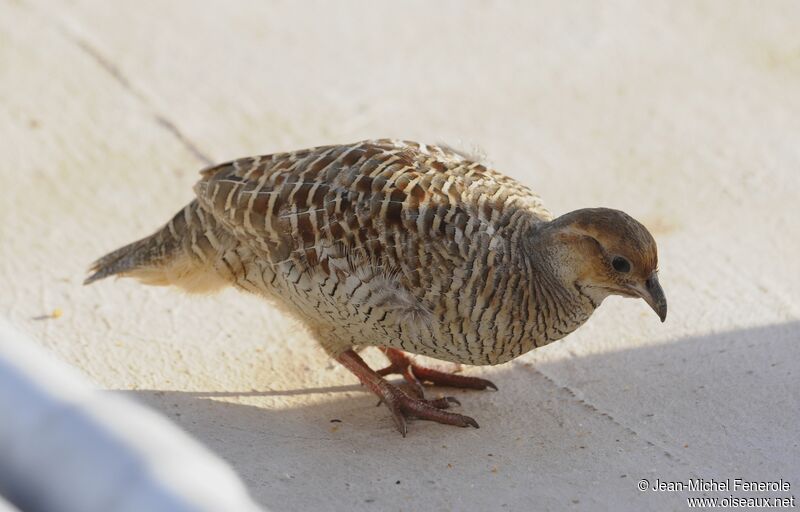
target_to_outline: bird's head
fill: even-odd
[[[564,284],[576,287],[599,304],[608,295],[643,298],[657,314],[662,322],[667,318],[667,300],[657,278],[657,249],[655,240],[642,224],[623,212],[605,208],[590,208],[573,211],[555,219],[542,228],[543,244],[539,247],[548,248],[553,269]]]

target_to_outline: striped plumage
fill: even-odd
[[[156,234],[111,253],[94,264],[89,282],[114,274],[136,277],[149,284],[174,284],[197,292],[229,284],[266,297],[303,321],[331,355],[337,359],[354,347],[376,345],[468,364],[498,364],[558,339],[580,326],[608,293],[621,293],[568,270],[577,257],[569,254],[571,236],[603,238],[603,230],[637,268],[643,279],[654,278],[656,259],[653,238],[633,219],[613,210],[580,210],[555,222],[536,194],[521,184],[447,147],[383,139],[236,160],[206,169],[194,189],[197,197]]]

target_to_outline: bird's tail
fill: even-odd
[[[212,259],[215,251],[206,235],[208,229],[214,227],[206,225],[212,220],[201,212],[195,200],[178,213],[162,228],[153,234],[109,253],[95,261],[89,268],[90,274],[83,283],[87,285],[110,276],[133,277],[148,285],[177,285],[189,291],[198,292],[209,291],[217,288],[224,283],[209,263]]]

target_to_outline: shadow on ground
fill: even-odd
[[[264,392],[144,390],[125,392],[166,414],[249,477],[247,483],[256,499],[275,510],[304,509],[494,510],[593,509],[608,507],[612,496],[617,509],[662,510],[685,509],[685,497],[703,494],[637,491],[639,479],[737,478],[789,481],[800,487],[800,450],[798,443],[800,401],[794,367],[800,353],[800,321],[689,338],[661,345],[551,362],[537,362],[534,354],[485,373],[501,387],[499,392],[448,391],[461,399],[463,412],[478,419],[481,429],[461,429],[417,421],[411,423],[407,439],[396,433],[386,410],[357,385]],[[305,405],[276,408],[274,399],[302,396]]]

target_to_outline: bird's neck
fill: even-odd
[[[526,329],[529,334],[531,347],[527,350],[547,344],[562,338],[576,329],[588,319],[598,304],[574,285],[574,278],[571,274],[570,255],[568,248],[552,237],[547,223],[531,226],[529,236],[523,237],[522,244],[523,266],[529,284],[528,293],[524,295],[522,307],[527,311],[527,322]]]

